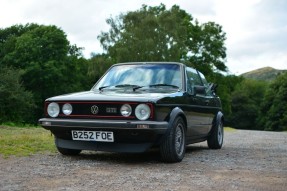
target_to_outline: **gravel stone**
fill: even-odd
[[[287,132],[268,132],[258,131],[238,130],[233,132],[226,132],[223,148],[220,150],[212,150],[208,149],[206,142],[190,145],[187,148],[185,157],[182,162],[172,164],[164,163],[160,160],[160,156],[158,150],[152,150],[146,153],[138,154],[125,154],[102,152],[97,152],[85,151],[78,156],[72,157],[63,156],[60,154],[39,154],[27,157],[10,157],[6,160],[0,155],[0,191],[29,190],[35,191],[42,190],[55,191],[94,190],[124,190],[128,191],[147,190],[160,190],[165,191],[188,190],[266,190],[287,190]]]

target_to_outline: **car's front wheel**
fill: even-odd
[[[63,155],[71,156],[78,155],[81,151],[82,150],[71,149],[63,148],[59,147],[56,145],[58,151]],[[57,141],[57,137],[55,137],[55,144]]]
[[[223,123],[221,119],[220,121],[218,121],[216,125],[213,127],[212,131],[207,140],[208,146],[211,149],[221,149],[222,145],[223,145],[224,133]]]
[[[185,124],[182,118],[181,117],[177,117],[173,124],[173,125],[169,133],[165,138],[163,142],[160,147],[160,151],[162,159],[166,162],[180,162],[184,158],[186,146],[186,133]]]

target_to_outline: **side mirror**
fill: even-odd
[[[194,95],[200,94],[201,95],[205,95],[206,94],[205,87],[206,86],[194,86]]]

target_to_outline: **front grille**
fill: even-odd
[[[90,118],[101,119],[99,118],[106,119],[136,119],[135,114],[135,107],[141,103],[119,102],[56,102],[60,105],[60,110],[64,104],[67,103],[71,104],[73,108],[71,115],[67,116],[61,111],[58,117],[59,118]],[[130,116],[126,117],[122,116],[120,110],[123,104],[129,104],[132,108],[132,113]],[[147,104],[149,105],[152,112],[151,113],[150,119],[152,119],[153,115],[153,109],[152,104],[148,103]],[[46,108],[49,103],[48,101],[46,104]]]
[[[70,103],[73,107],[73,111],[71,115],[71,117],[73,116],[78,117],[82,116],[83,117],[96,118],[100,118],[119,117],[123,117],[120,112],[120,109],[123,104],[121,103],[98,102],[82,102],[80,103]],[[98,109],[97,113],[93,113],[92,107],[97,107]],[[130,104],[133,110],[135,109],[135,104]],[[134,117],[133,113],[132,115],[127,118],[134,118]],[[63,116],[65,114],[60,114],[60,116]]]

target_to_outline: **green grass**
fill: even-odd
[[[224,127],[224,131],[227,132],[235,132],[236,130],[236,129],[229,127]]]
[[[50,132],[40,127],[27,127],[23,128],[15,127],[4,126],[0,126],[0,155],[6,158],[12,155],[17,156],[27,156],[38,153],[55,153],[56,149],[54,143],[54,139]]]

